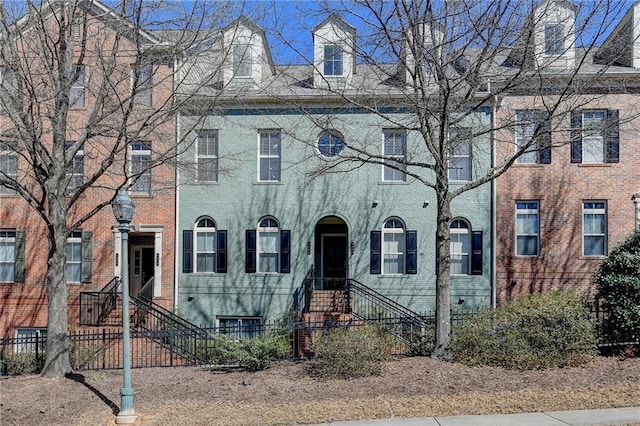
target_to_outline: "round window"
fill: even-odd
[[[325,131],[320,134],[318,139],[317,148],[320,154],[324,157],[329,158],[337,156],[344,148],[344,141],[342,135],[336,131]]]

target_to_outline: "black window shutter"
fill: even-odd
[[[246,230],[246,239],[245,268],[245,272],[250,273],[254,273],[257,271],[256,256],[256,229],[252,230]]]
[[[182,255],[183,265],[183,273],[193,273],[193,230],[183,230],[183,251]]]
[[[619,110],[608,110],[607,113],[606,129],[607,155],[606,162],[615,163],[619,162]]]
[[[15,242],[15,275],[14,282],[25,282],[26,260],[25,254],[26,248],[26,235],[25,231],[16,231]]]
[[[218,273],[227,273],[227,258],[228,260],[227,251],[227,230],[218,230],[216,233],[216,266],[215,271]]]
[[[571,163],[582,163],[582,111],[578,110],[571,111]]]
[[[413,230],[408,230],[406,233],[406,270],[406,274],[417,274],[417,231]]]
[[[370,274],[381,274],[381,231],[371,231],[370,252]]]
[[[471,269],[471,275],[483,275],[483,235],[482,231],[472,231],[472,246]]]
[[[92,244],[92,232],[88,231],[83,231],[81,239],[82,260],[81,267],[81,282],[92,282],[92,263],[93,259]]]
[[[552,144],[551,127],[550,117],[547,117],[542,123],[539,132],[540,148],[539,155],[540,163],[545,164],[551,164],[551,157],[552,153],[551,148]]]
[[[291,230],[280,230],[280,273],[290,273],[290,244],[291,246],[290,237]]]

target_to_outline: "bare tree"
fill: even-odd
[[[406,157],[400,162],[394,156],[381,153],[379,147],[365,139],[351,141],[335,162],[322,162],[313,175],[348,172],[365,164],[377,164],[397,169],[436,193],[436,346],[432,356],[446,358],[451,329],[450,274],[450,226],[452,218],[452,202],[458,196],[488,183],[502,174],[523,155],[545,156],[553,146],[569,142],[569,138],[551,138],[552,133],[568,133],[569,127],[566,118],[572,109],[593,101],[610,89],[606,79],[607,65],[593,66],[596,43],[609,33],[625,12],[623,4],[610,2],[584,2],[578,5],[563,1],[500,0],[491,2],[400,0],[386,2],[356,0],[330,3],[319,9],[326,15],[334,12],[358,29],[358,41],[344,40],[344,46],[353,46],[359,71],[348,81],[323,80],[319,88],[327,98],[375,114],[389,126],[418,134],[419,145],[407,147]],[[454,153],[470,141],[472,152],[485,153],[485,158],[494,158],[493,148],[500,148],[491,164],[475,168],[464,184],[452,184],[451,171],[455,166]],[[548,24],[550,16],[563,27],[554,45],[545,45],[545,31],[554,31]],[[471,125],[480,114],[490,110],[493,120],[490,126]],[[514,138],[516,126],[531,125],[534,130],[525,138]],[[387,112],[389,106],[411,112],[410,120]],[[308,63],[315,67],[315,74],[323,76],[317,62],[307,58]],[[493,138],[493,146],[479,143],[484,136]],[[279,36],[287,43],[283,25]],[[531,111],[518,117],[516,110]]]
[[[0,187],[5,191],[18,196],[34,210],[45,225],[48,248],[46,271],[46,286],[48,306],[47,351],[43,374],[49,376],[63,376],[71,371],[67,338],[67,289],[66,282],[67,238],[109,204],[120,188],[132,189],[151,184],[149,169],[163,169],[154,175],[154,185],[174,190],[173,161],[178,154],[175,138],[175,113],[182,103],[190,101],[186,95],[179,102],[171,95],[181,82],[173,77],[181,70],[177,59],[193,48],[224,13],[217,3],[191,4],[187,7],[178,2],[123,1],[111,8],[92,0],[10,2],[0,7],[2,46],[0,50],[2,81],[0,87],[2,132],[0,139],[1,150],[12,163],[0,173]],[[143,141],[151,138],[155,140],[151,155],[139,164],[132,165],[128,152],[133,141]]]

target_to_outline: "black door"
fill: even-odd
[[[345,288],[345,279],[347,276],[347,237],[343,235],[324,235],[322,242],[322,268],[323,288],[329,290],[339,290]]]

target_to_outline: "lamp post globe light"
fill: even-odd
[[[129,297],[128,254],[128,241],[129,225],[132,220],[135,213],[135,204],[126,191],[121,189],[112,202],[112,207],[113,213],[119,225],[119,230],[121,234],[121,255],[122,310],[123,344],[123,385],[120,392],[121,398],[120,410],[116,418],[116,424],[134,424],[137,417],[135,413],[133,400],[134,390],[131,384],[131,363],[130,340]]]

